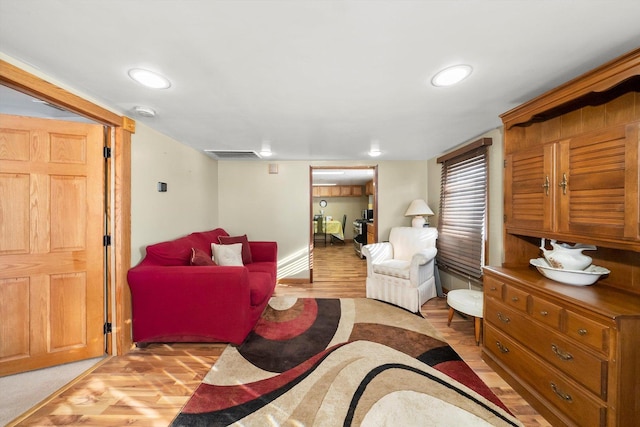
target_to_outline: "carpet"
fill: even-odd
[[[234,424],[245,426],[508,426],[521,424],[483,382],[442,338],[428,320],[395,306],[371,299],[322,299],[278,297],[271,300],[253,331],[240,346],[228,346],[173,422],[171,426],[222,426]]]

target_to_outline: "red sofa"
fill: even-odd
[[[225,230],[219,228],[211,231],[193,233],[178,239],[147,246],[145,258],[128,272],[128,281],[132,296],[133,326],[133,339],[138,345],[151,342],[225,342],[240,344],[254,327],[273,293],[276,283],[277,257],[277,242],[249,242],[252,262],[241,266],[191,266],[192,249],[199,249],[211,256],[211,243],[219,243],[218,236],[229,236]]]

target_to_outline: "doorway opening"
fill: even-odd
[[[310,236],[309,241],[310,255],[309,259],[310,281],[314,282],[314,270],[319,273],[319,269],[331,269],[331,264],[326,257],[314,257],[314,250],[343,245],[347,250],[336,251],[344,256],[352,256],[362,258],[359,248],[367,242],[367,234],[374,240],[377,236],[377,227],[374,219],[377,215],[378,165],[373,166],[310,166],[310,213],[309,224]],[[329,275],[316,273],[315,277],[322,280],[328,280]],[[369,224],[368,233],[362,231]]]

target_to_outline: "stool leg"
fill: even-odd
[[[449,309],[448,316],[448,321],[447,326],[450,326],[450,324],[452,320],[454,313],[454,309],[450,307]]]
[[[475,317],[474,320],[474,327],[475,337],[477,345],[479,345],[480,339],[480,335],[482,318],[478,317]]]

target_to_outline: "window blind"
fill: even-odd
[[[479,148],[477,143],[466,151],[440,161],[442,165],[440,203],[437,246],[438,250],[437,259],[438,266],[462,275],[470,279],[481,280],[485,257],[485,247],[488,179],[487,152],[486,145],[482,144]]]

